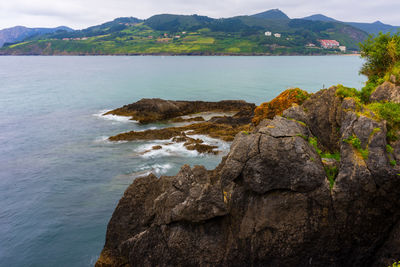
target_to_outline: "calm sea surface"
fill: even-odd
[[[339,83],[360,89],[365,78],[357,74],[363,61],[358,57],[343,57],[0,57],[0,266],[90,266],[94,264],[103,246],[107,224],[117,203],[127,186],[138,176],[152,171],[158,175],[174,175],[182,164],[202,164],[211,170],[219,163],[221,156],[200,156],[195,152],[189,152],[178,144],[153,153],[141,154],[157,142],[109,143],[107,137],[124,131],[166,127],[160,124],[142,126],[120,117],[101,117],[103,112],[138,100],[145,97],[178,100],[200,100],[215,101],[227,99],[241,99],[258,104],[270,100],[286,88],[297,87],[313,92]],[[216,143],[224,151],[229,150],[229,144],[210,139],[209,143]]]

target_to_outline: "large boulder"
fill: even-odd
[[[389,81],[384,82],[384,83],[376,88],[372,93],[370,97],[370,101],[375,102],[388,101],[398,103],[400,103],[400,86],[395,84],[395,80],[394,79],[393,83]]]

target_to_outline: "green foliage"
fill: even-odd
[[[388,102],[384,103],[372,103],[366,106],[371,110],[381,119],[383,119],[387,121],[387,127],[388,131],[387,136],[389,141],[394,141],[398,139],[398,135],[397,133],[400,129],[400,104],[395,103],[391,102]]]
[[[369,102],[370,95],[376,88],[386,80],[389,80],[391,75],[394,75],[400,78],[400,31],[396,34],[392,35],[389,33],[384,34],[380,33],[376,36],[372,35],[362,44],[360,44],[361,52],[361,56],[366,60],[360,72],[368,77],[368,80],[361,92],[361,98],[364,103]]]
[[[388,71],[400,60],[400,33],[393,35],[389,33],[383,34],[381,32],[378,36],[370,35],[368,39],[362,44],[360,44],[361,52],[361,56],[366,59],[366,61],[361,69],[361,73],[369,77],[377,76],[382,79]]]
[[[392,146],[388,144],[386,146],[386,151],[391,154],[395,151],[394,150]]]
[[[368,159],[369,154],[369,150],[368,148],[364,149],[362,148],[360,139],[357,136],[353,135],[348,138],[343,140],[345,142],[352,145],[361,155],[363,159]]]
[[[321,155],[322,151],[322,150],[318,148],[318,141],[316,137],[310,137],[308,141],[309,141],[309,142],[314,148],[319,155]]]
[[[242,133],[246,135],[250,135],[250,133],[246,131],[242,131]]]
[[[337,89],[335,94],[342,99],[349,97],[351,98],[360,99],[360,93],[357,89],[343,86],[344,85],[339,84],[338,86],[337,84]]]
[[[366,82],[366,84],[362,89],[360,95],[361,101],[364,103],[368,103],[370,98],[370,96],[375,89],[385,81],[384,78],[379,78],[379,76],[375,75],[372,76],[368,78],[370,79]]]
[[[393,167],[397,165],[397,164],[396,160],[391,160],[390,163]]]
[[[335,183],[336,178],[338,174],[338,169],[335,165],[334,167],[326,167],[324,168],[330,185],[330,189],[332,189]]]
[[[334,159],[339,162],[340,162],[341,158],[340,152],[335,152],[337,153],[323,153],[321,156],[321,158]]]
[[[391,265],[387,267],[400,267],[400,261],[396,262],[395,262]]]

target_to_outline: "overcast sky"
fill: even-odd
[[[319,13],[344,21],[367,22],[372,22],[379,20],[385,23],[400,26],[400,0],[290,0],[273,1],[269,0],[0,0],[0,29],[20,25],[31,27],[52,27],[63,25],[78,29],[84,28],[105,22],[118,17],[131,16],[144,19],[156,14],[166,13],[181,14],[195,14],[204,15],[216,18],[252,14],[275,8],[279,8],[291,18],[297,18]]]

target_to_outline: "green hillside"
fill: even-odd
[[[319,48],[318,39],[335,39],[352,51],[358,49],[358,43],[366,39],[367,33],[343,23],[315,21],[285,18],[280,10],[273,10],[273,12],[266,12],[250,16],[244,16],[222,19],[215,19],[203,16],[193,15],[189,16],[165,14],[154,16],[146,20],[141,20],[134,18],[119,18],[113,21],[82,30],[69,32],[63,31],[27,39],[19,43],[7,44],[0,50],[0,54],[33,55],[45,55],[68,54],[78,55],[137,54],[197,54],[201,55],[224,54],[269,54],[273,55],[288,54],[324,54],[337,53],[337,51]],[[280,34],[280,37],[270,36],[265,36],[266,31]],[[315,44],[317,47],[308,47],[310,43]]]

